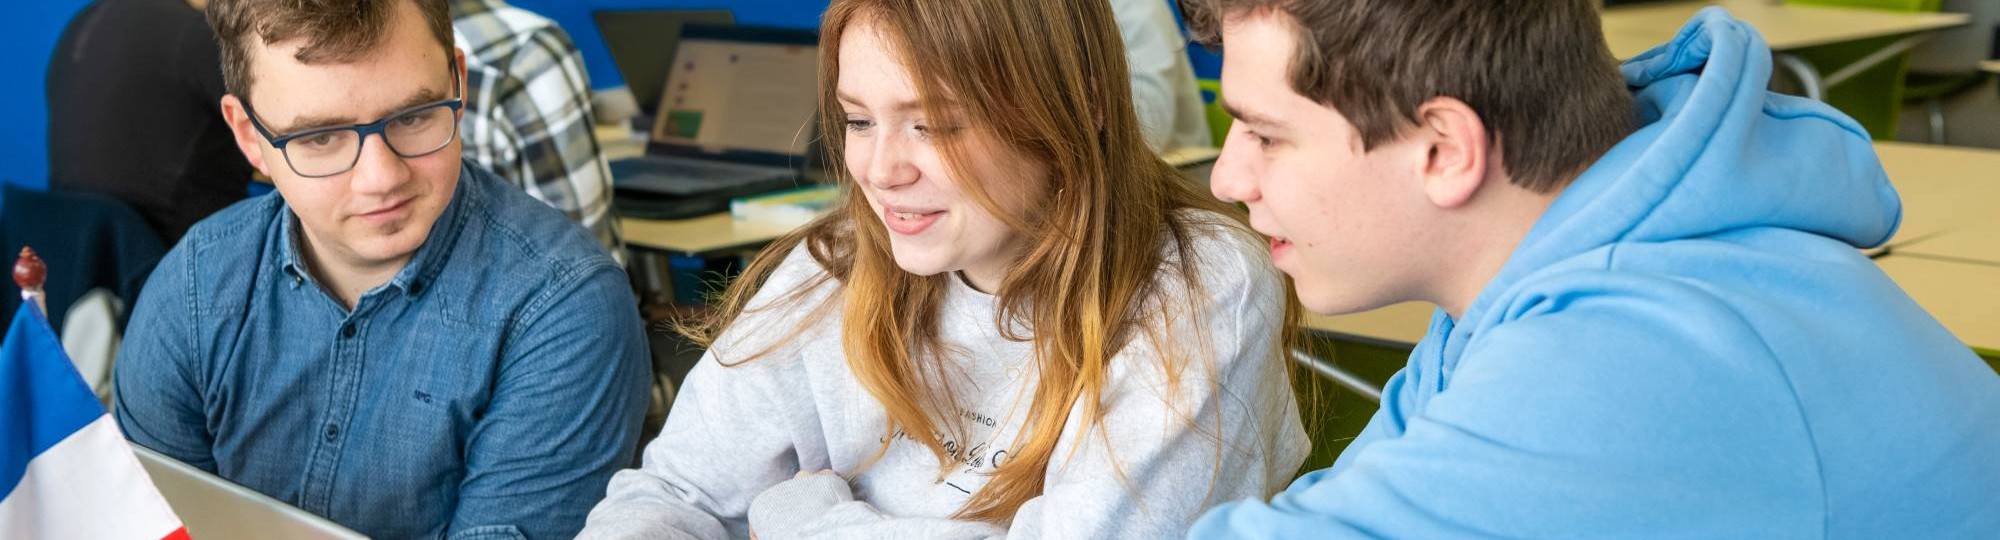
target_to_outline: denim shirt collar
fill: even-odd
[[[471,166],[461,163],[461,170],[451,201],[433,224],[425,241],[402,269],[384,285],[411,296],[419,295],[433,282],[444,266],[464,227],[469,212],[464,209],[470,202]],[[280,194],[276,194],[279,199],[283,216],[280,220],[279,229],[280,239],[278,252],[280,268],[292,278],[289,286],[294,289],[316,281],[305,265],[301,252],[304,239],[299,220]]]

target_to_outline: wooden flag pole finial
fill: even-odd
[[[21,295],[24,302],[32,304],[43,314],[48,313],[43,289],[47,272],[45,263],[31,248],[23,246],[14,268],[14,281],[21,289]]]
[[[46,265],[38,255],[29,247],[23,247],[14,267],[13,274],[15,283],[25,291],[33,290],[39,292],[46,280]]]

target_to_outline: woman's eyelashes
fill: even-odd
[[[930,140],[935,138],[952,136],[960,132],[962,128],[950,125],[934,125],[920,121],[910,124],[911,136],[918,140]],[[845,121],[845,127],[848,132],[856,134],[864,134],[876,127],[876,121],[864,118],[850,118]]]
[[[912,127],[918,139],[927,140],[940,137],[948,137],[957,133],[961,129],[955,126],[935,125],[928,125],[920,123]]]

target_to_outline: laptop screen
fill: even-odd
[[[592,12],[597,28],[617,68],[643,113],[649,116],[655,114],[668,66],[673,59],[682,28],[686,25],[729,25],[735,21],[729,10],[670,10],[603,10]]]
[[[812,31],[739,26],[712,26],[690,25],[683,30],[675,58],[667,74],[652,134],[654,143],[697,149],[703,153],[746,153],[803,156],[813,135],[810,130],[816,109],[817,35]]]

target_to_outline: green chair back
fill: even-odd
[[[1205,96],[1205,101],[1204,111],[1212,142],[1215,147],[1220,148],[1223,144],[1233,120],[1222,107],[1221,92],[1218,79],[1198,79],[1198,86]]]
[[[1910,57],[1906,53],[1867,69],[1825,92],[1826,102],[1854,118],[1877,140],[1894,140],[1903,101],[1904,86]],[[1823,76],[1830,75],[1899,40],[1901,35],[1800,49],[1792,53],[1815,66]],[[1941,8],[1942,0],[1787,0],[1789,4],[1814,6],[1867,9],[1895,12],[1935,12]]]

